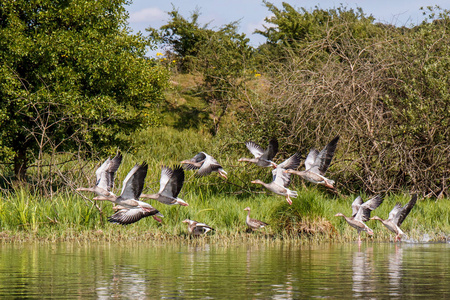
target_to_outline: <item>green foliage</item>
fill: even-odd
[[[141,34],[131,35],[126,25],[125,0],[105,1],[28,1],[6,1],[0,8],[0,58],[3,63],[0,67],[1,131],[1,156],[4,161],[15,160],[15,172],[18,177],[23,177],[28,166],[27,160],[38,157],[38,153],[64,151],[82,148],[100,149],[105,146],[118,145],[121,141],[119,133],[132,131],[142,125],[153,121],[151,117],[154,106],[162,99],[162,91],[167,86],[168,72],[152,61],[144,58],[149,42]]]
[[[267,44],[261,48],[266,50],[269,46],[269,52],[277,52],[285,47],[291,48],[327,37],[345,40],[349,35],[359,39],[363,39],[372,36],[377,31],[375,26],[373,26],[374,18],[371,16],[366,16],[361,8],[353,9],[349,9],[343,6],[333,9],[324,10],[318,7],[311,11],[302,7],[297,10],[286,2],[282,3],[283,9],[278,8],[270,2],[264,1],[264,3],[273,16],[265,18],[265,22],[271,25],[264,26],[264,30],[256,30],[255,33],[261,34],[267,38]]]
[[[373,17],[366,17],[360,9],[354,10],[343,7],[327,10],[315,9],[311,12],[304,9],[295,10],[284,2],[282,10],[266,2],[274,16],[269,22],[276,26],[267,28],[262,32],[268,39],[268,43],[260,48],[262,54],[259,58],[267,88],[256,90],[248,104],[236,115],[239,123],[236,127],[242,135],[258,138],[268,131],[277,133],[280,143],[292,145],[291,152],[299,149],[305,156],[311,147],[320,148],[339,133],[341,138],[330,174],[348,191],[364,190],[373,193],[394,190],[410,189],[438,197],[448,194],[450,181],[449,134],[450,107],[448,70],[450,53],[449,26],[449,11],[430,7],[429,18],[422,23],[411,28],[399,28],[383,24],[373,24]]]
[[[169,17],[171,18],[167,24],[162,26],[159,30],[150,27],[146,29],[152,38],[154,43],[160,43],[171,48],[171,50],[177,55],[179,59],[183,59],[185,64],[189,59],[191,57],[195,57],[199,54],[198,46],[204,43],[208,39],[208,35],[212,34],[213,30],[207,29],[207,25],[202,26],[198,23],[198,19],[201,13],[197,10],[192,13],[190,20],[185,19],[178,11],[174,6],[172,11],[168,12]]]
[[[283,197],[271,194],[255,194],[245,200],[228,193],[216,194],[207,193],[206,198],[201,198],[197,192],[193,193],[191,189],[194,185],[186,184],[182,197],[191,205],[188,207],[170,206],[151,201],[150,203],[164,215],[162,225],[151,218],[145,218],[129,226],[124,226],[108,223],[105,218],[113,213],[110,203],[101,203],[102,214],[91,204],[87,205],[81,196],[70,193],[62,193],[53,199],[42,197],[23,190],[17,190],[15,194],[0,194],[0,229],[3,241],[8,234],[12,237],[30,233],[32,239],[54,239],[58,240],[70,238],[113,241],[133,239],[185,239],[187,235],[187,227],[181,221],[187,218],[203,222],[215,228],[212,238],[216,241],[263,238],[272,240],[345,241],[355,241],[358,233],[341,218],[333,216],[339,212],[350,215],[352,202],[356,196],[344,197],[333,197],[313,188],[308,191],[295,186],[299,193],[299,198],[295,199],[293,205],[289,206]],[[449,200],[436,201],[420,199],[402,225],[402,229],[407,235],[404,240],[419,242],[424,240],[443,241],[449,238],[450,222],[448,211]],[[405,203],[411,198],[406,195],[397,194],[386,196],[383,204],[371,214],[385,219],[396,202]],[[373,238],[363,234],[362,238],[367,240],[388,241],[393,239],[393,234],[378,221],[370,220],[366,224],[376,232]],[[251,207],[251,217],[269,223],[267,227],[257,232],[247,233],[244,207]]]
[[[291,207],[283,197],[270,193],[260,186],[249,184],[252,179],[270,180],[270,170],[250,165],[240,165],[236,163],[239,151],[236,146],[230,147],[215,143],[217,138],[196,135],[194,131],[178,131],[171,128],[160,127],[155,129],[141,132],[135,142],[143,147],[135,153],[124,153],[123,161],[117,173],[114,192],[119,195],[122,185],[122,181],[136,162],[148,161],[149,168],[144,187],[144,193],[156,192],[159,188],[161,165],[172,166],[202,150],[212,155],[223,165],[229,176],[227,181],[214,174],[200,178],[194,177],[194,171],[185,170],[186,180],[179,197],[189,203],[189,207],[169,206],[152,200],[148,201],[165,216],[161,225],[151,218],[145,218],[134,224],[127,226],[107,223],[106,217],[112,214],[112,204],[104,202],[96,203],[102,212],[90,201],[94,193],[76,193],[74,188],[93,185],[95,180],[94,171],[104,159],[84,162],[86,178],[81,174],[77,174],[70,180],[76,184],[49,197],[24,189],[0,193],[0,229],[3,239],[7,236],[15,237],[30,233],[32,239],[38,238],[58,240],[65,239],[107,240],[116,241],[123,239],[156,240],[174,239],[185,240],[187,228],[181,221],[187,218],[206,223],[216,229],[211,238],[216,241],[243,239],[292,239],[298,241],[305,239],[318,241],[327,240],[355,240],[357,232],[340,218],[333,217],[337,213],[351,214],[351,204],[357,195],[337,196],[310,184],[306,187],[298,177],[293,178],[290,188],[299,192],[298,198],[294,199]],[[433,201],[421,197],[402,226],[412,240],[421,240],[425,233],[437,241],[447,238],[450,227],[449,200]],[[405,203],[411,198],[408,194],[397,193],[386,196],[384,202],[374,213],[385,219],[396,202]],[[244,207],[251,207],[251,217],[267,222],[269,226],[259,232],[246,233]],[[392,236],[387,230],[375,221],[369,221],[368,226],[374,229],[378,240],[389,240]],[[362,194],[364,201],[370,196]]]
[[[202,80],[199,86],[199,93],[209,106],[213,124],[212,133],[216,134],[219,130],[219,125],[231,105],[239,96],[245,82],[252,76],[253,50],[249,45],[249,39],[243,34],[238,33],[238,22],[233,22],[222,26],[217,30],[209,29],[208,24],[202,25],[198,24],[199,11],[193,12],[189,20],[185,19],[175,8],[169,14],[170,18],[169,22],[158,30],[152,28],[148,28],[155,41],[171,49],[184,72],[198,73]]]

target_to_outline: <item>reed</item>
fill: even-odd
[[[106,222],[106,216],[112,214],[112,206],[108,203],[99,203],[100,211],[93,205],[84,201],[82,197],[76,194],[64,193],[51,199],[38,196],[22,189],[15,192],[0,195],[0,239],[4,242],[37,240],[50,241],[72,240],[87,241],[157,240],[162,241],[176,241],[190,243],[199,243],[200,241],[228,243],[249,240],[269,242],[273,240],[307,242],[321,242],[325,241],[340,242],[355,241],[358,233],[340,218],[334,217],[334,213],[341,212],[347,215],[351,214],[350,206],[355,196],[338,197],[331,196],[324,191],[313,188],[307,190],[299,188],[299,196],[290,207],[282,197],[264,193],[258,193],[244,198],[238,195],[224,193],[220,194],[206,188],[201,196],[197,196],[187,187],[183,197],[191,205],[187,207],[163,205],[157,202],[151,204],[165,215],[161,224],[148,217],[132,225],[123,226]],[[450,226],[449,215],[449,199],[438,200],[420,199],[401,227],[408,235],[407,240],[412,242],[433,241],[444,241],[449,239]],[[186,218],[193,219],[207,224],[215,228],[215,232],[205,237],[195,238],[188,236],[186,225],[180,222]],[[406,203],[410,197],[405,195],[389,195],[378,209],[373,212],[377,215],[385,219],[396,202]],[[374,238],[363,234],[363,239],[370,241],[390,241],[394,236],[379,222],[369,220],[368,225],[375,231]],[[252,208],[251,217],[268,222],[269,226],[257,232],[247,232],[245,221],[246,213],[243,209],[248,206]]]

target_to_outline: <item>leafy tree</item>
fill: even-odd
[[[198,9],[192,13],[189,20],[182,16],[174,6],[172,11],[168,12],[170,19],[168,23],[160,27],[159,30],[151,27],[146,29],[152,37],[155,43],[169,47],[170,51],[174,53],[181,62],[180,64],[183,70],[187,70],[191,58],[195,58],[199,53],[199,46],[203,44],[214,31],[207,28],[208,24],[202,25],[198,24],[198,20],[200,13]]]
[[[249,44],[249,40],[244,34],[238,33],[238,23],[234,22],[224,25],[216,30],[209,29],[208,24],[202,25],[198,24],[199,11],[193,12],[189,21],[182,16],[175,9],[168,13],[172,19],[158,30],[151,28],[147,29],[158,42],[169,47],[177,57],[178,61],[182,60],[182,70],[200,74],[202,79],[200,87],[200,93],[208,104],[213,121],[212,133],[216,134],[219,129],[219,125],[233,100],[238,98],[239,91],[248,79],[255,75],[252,71],[253,59],[253,49]]]
[[[336,133],[341,136],[334,166],[330,170],[331,175],[342,187],[354,192],[362,188],[371,193],[411,190],[420,192],[424,195],[440,197],[449,194],[450,174],[450,132],[449,128],[450,112],[450,81],[448,73],[450,58],[450,11],[432,8],[424,14],[428,17],[423,23],[407,28],[375,23],[358,9],[348,10],[344,8],[307,11],[303,9],[293,10],[285,3],[282,10],[271,6],[275,16],[271,19],[276,26],[264,32],[270,42],[263,47],[267,54],[264,72],[271,87],[256,97],[240,117],[242,128],[255,131],[253,124],[262,124],[262,128],[277,128],[286,146],[288,142],[303,153],[308,153],[310,147],[326,144]]]
[[[124,141],[124,135],[152,120],[153,111],[152,104],[158,103],[169,79],[167,71],[144,57],[150,43],[142,34],[131,35],[126,23],[127,15],[124,5],[129,3],[125,0],[102,0],[96,1],[74,0],[19,0],[13,1],[1,0],[0,9],[0,111],[0,157],[4,162],[14,161],[14,171],[17,178],[24,180],[30,159],[40,158],[45,153],[55,153],[84,148],[99,148],[105,146],[119,145]]]
[[[367,16],[361,8],[352,9],[342,6],[332,9],[325,10],[317,7],[310,11],[305,8],[296,9],[284,1],[281,9],[268,1],[264,1],[265,5],[273,15],[264,19],[270,26],[264,26],[264,30],[257,30],[254,32],[262,35],[267,38],[267,43],[260,48],[265,49],[269,48],[269,52],[274,52],[278,55],[278,51],[281,51],[309,43],[327,37],[330,33],[330,28],[333,28],[331,38],[344,39],[349,37],[362,39],[367,38],[380,33],[379,29],[373,25],[375,19],[371,16]]]

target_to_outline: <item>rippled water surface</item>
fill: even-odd
[[[330,244],[294,246],[289,244],[263,245],[243,244],[224,247],[212,245],[189,246],[172,243],[165,245],[140,242],[133,244],[100,243],[79,245],[75,243],[16,245],[0,244],[0,298],[107,298],[152,299],[159,298],[182,299],[257,299],[344,298],[362,298],[395,299],[417,297],[432,299],[450,298],[450,244],[363,244],[360,249],[356,244],[334,245]]]

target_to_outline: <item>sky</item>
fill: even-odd
[[[164,0],[133,0],[132,4],[126,7],[129,13],[129,25],[135,33],[140,31],[146,34],[145,28],[149,27],[158,28],[168,22],[168,13],[173,7],[177,8],[183,17],[189,18],[192,12],[198,8],[200,12],[199,23],[204,24],[209,23],[209,28],[217,28],[230,22],[239,21],[240,27],[239,31],[245,33],[250,40],[250,44],[256,47],[265,41],[264,36],[252,33],[257,29],[263,29],[264,19],[271,15],[261,0],[174,0],[170,1]],[[372,15],[379,22],[401,26],[407,26],[420,23],[423,19],[421,8],[438,4],[441,8],[450,9],[450,0],[378,0],[338,1],[284,0],[296,8],[303,7],[311,11],[316,6],[326,9],[339,7],[341,3],[348,8],[361,7],[367,15]],[[277,8],[282,8],[282,1],[273,0],[269,2],[274,4]],[[149,50],[148,56],[154,56],[162,49]]]

